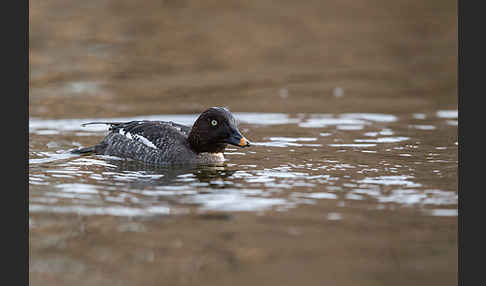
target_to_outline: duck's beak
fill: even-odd
[[[230,143],[229,144],[241,147],[248,147],[250,146],[250,142],[237,130],[235,130],[231,136],[227,139],[226,143]]]

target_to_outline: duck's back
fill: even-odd
[[[139,160],[148,163],[156,164],[160,165],[178,163],[194,163],[197,159],[197,154],[191,150],[187,137],[190,130],[190,127],[170,122],[156,121],[132,121],[123,123],[104,123],[111,125],[109,134],[98,144],[94,148],[95,153]]]

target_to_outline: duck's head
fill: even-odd
[[[221,107],[212,107],[200,114],[200,115],[193,125],[189,134],[188,139],[192,149],[197,153],[207,152],[212,153],[216,153],[223,152],[227,144],[229,144],[240,147],[246,147],[250,146],[250,142],[242,135],[238,129],[236,120],[232,114],[227,108]]]

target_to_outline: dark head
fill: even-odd
[[[243,136],[242,136],[237,127],[237,123],[231,112],[227,109],[222,107],[212,107],[202,113],[194,123],[189,134],[188,139],[192,149],[197,153],[207,152],[214,153],[223,152],[227,144],[234,145],[240,147],[246,147],[250,146],[250,142]]]

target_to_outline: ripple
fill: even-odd
[[[320,199],[337,199],[337,195],[332,193],[320,192],[313,192],[315,193],[310,193],[306,194],[298,193],[295,195],[307,198]]]
[[[428,210],[427,213],[432,216],[458,216],[458,210],[456,209],[431,209],[433,210]]]
[[[270,137],[269,139],[272,141],[276,141],[293,142],[297,142],[302,141],[306,142],[311,141],[316,141],[317,139],[318,138],[310,137],[299,137],[295,138],[289,137]]]
[[[407,137],[380,137],[382,138],[370,139],[355,139],[354,142],[375,143],[395,143],[409,140],[411,138]]]
[[[367,113],[366,113],[349,113],[341,115],[345,118],[364,119],[362,120],[377,122],[395,122],[399,119],[394,115],[388,114]]]
[[[436,112],[437,117],[441,118],[445,118],[450,119],[458,118],[458,110],[440,110]]]
[[[420,130],[435,130],[436,128],[436,126],[432,125],[409,125],[409,128],[412,128]]]
[[[374,147],[377,145],[375,144],[328,144],[328,146],[333,147],[354,147],[359,148]]]
[[[340,125],[341,126],[350,125],[355,126],[360,125],[364,125],[366,122],[362,120],[349,118],[330,118],[324,115],[320,116],[315,115],[315,118],[311,118],[306,120],[306,121],[299,123],[298,126],[304,128],[322,128],[324,127]]]
[[[43,158],[29,158],[29,164],[41,164],[54,162],[71,158],[75,157],[77,156],[69,153],[63,153],[43,152],[38,152],[34,155],[45,157]]]
[[[267,198],[246,196],[242,194],[241,190],[233,189],[225,189],[225,191],[220,193],[200,194],[186,198],[183,202],[188,203],[195,203],[200,205],[201,210],[237,211],[257,211],[266,210],[276,206],[285,206],[289,207],[294,205],[284,198]]]
[[[55,187],[61,188],[64,192],[68,192],[84,194],[98,194],[98,191],[96,187],[97,186],[78,183],[69,183],[65,184],[60,184]]]
[[[64,213],[75,213],[81,215],[100,215],[123,216],[137,216],[160,215],[167,215],[171,213],[170,208],[162,206],[155,207],[151,207],[144,209],[124,207],[117,206],[111,207],[98,207],[76,206],[50,206],[33,204],[29,204],[29,212],[41,212]]]
[[[389,176],[369,177],[358,181],[358,183],[370,184],[387,185],[402,185],[410,187],[418,187],[422,185],[419,183],[415,183],[408,180],[414,178],[411,176],[401,175],[403,176]]]

